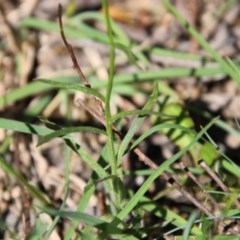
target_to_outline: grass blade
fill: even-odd
[[[87,126],[81,126],[79,127],[71,127],[65,128],[55,131],[54,132],[47,135],[46,135],[40,139],[37,145],[38,146],[39,146],[49,141],[54,138],[58,137],[62,137],[71,133],[78,132],[89,132],[101,134],[107,135],[105,131],[98,128],[91,127]]]
[[[194,28],[190,25],[187,21],[176,9],[170,2],[169,0],[164,0],[164,2],[166,6],[174,15],[177,19],[178,21],[199,43],[222,67],[227,74],[239,83],[240,83],[240,74],[235,71],[233,71],[232,66],[219,55],[210,45]]]
[[[120,145],[118,151],[117,160],[118,164],[120,163],[125,152],[128,147],[130,142],[131,142],[133,137],[136,132],[140,127],[142,124],[144,120],[144,117],[140,116],[132,123],[130,128],[128,132],[125,136]],[[158,85],[156,81],[153,92],[145,105],[142,110],[144,111],[148,110],[147,111],[151,110],[152,107],[158,95]]]

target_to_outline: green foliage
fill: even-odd
[[[65,192],[63,204],[59,208],[55,207],[49,198],[39,189],[22,176],[18,170],[12,167],[4,157],[0,156],[0,166],[7,174],[13,178],[31,195],[34,200],[38,200],[38,206],[34,205],[35,211],[46,213],[54,217],[54,221],[50,227],[37,218],[29,239],[37,239],[49,237],[59,221],[69,220],[71,223],[64,237],[65,240],[74,239],[94,239],[98,230],[98,239],[141,239],[148,235],[149,229],[141,228],[141,221],[146,212],[151,212],[161,223],[157,227],[163,227],[165,223],[171,224],[172,231],[161,233],[167,235],[182,230],[182,235],[178,239],[207,239],[212,236],[214,240],[229,239],[238,239],[230,236],[224,237],[216,234],[211,230],[215,219],[199,215],[196,208],[192,207],[188,212],[189,219],[182,217],[180,212],[175,212],[167,205],[159,205],[156,201],[145,196],[147,192],[158,178],[162,177],[164,173],[173,171],[170,167],[185,154],[190,154],[195,163],[196,173],[203,174],[197,167],[197,160],[202,159],[210,166],[220,165],[228,178],[235,177],[237,180],[240,176],[240,168],[219,150],[206,132],[214,125],[229,133],[232,133],[239,137],[240,133],[218,118],[213,118],[210,114],[200,110],[200,114],[209,119],[209,123],[202,127],[200,131],[196,131],[193,120],[177,92],[170,88],[165,82],[165,78],[212,76],[219,74],[226,74],[238,82],[240,78],[238,67],[233,61],[224,59],[210,47],[208,43],[186,21],[167,0],[164,1],[167,7],[190,34],[194,36],[200,44],[213,57],[205,61],[216,61],[219,65],[214,67],[184,68],[167,68],[159,70],[146,69],[144,71],[140,69],[139,64],[143,59],[143,51],[136,52],[134,45],[118,25],[111,20],[108,11],[108,0],[103,0],[104,16],[99,13],[93,12],[84,13],[68,18],[64,27],[67,37],[88,38],[108,45],[110,50],[109,67],[109,77],[100,81],[90,71],[86,74],[93,88],[89,88],[80,83],[76,77],[68,76],[59,76],[48,79],[38,79],[20,88],[10,91],[0,98],[0,107],[5,107],[18,101],[40,94],[40,100],[35,106],[24,111],[25,116],[38,117],[42,114],[44,107],[48,105],[51,100],[51,91],[55,89],[59,93],[63,93],[66,98],[64,102],[67,106],[67,97],[78,91],[88,95],[96,97],[105,103],[105,110],[106,130],[89,126],[70,126],[62,127],[43,118],[44,128],[26,121],[19,121],[0,118],[0,128],[32,135],[36,135],[40,138],[38,145],[46,144],[54,138],[61,138],[67,148],[65,159]],[[146,170],[142,169],[131,173],[123,171],[122,164],[124,155],[132,151],[153,134],[164,134],[178,149],[176,153],[153,170]],[[71,151],[75,152],[89,167],[92,172],[80,201],[75,212],[64,209],[69,192],[69,156]],[[106,135],[108,140],[100,152],[98,162],[80,145],[76,142],[71,135],[77,132],[87,132]],[[142,109],[118,112],[112,116],[110,106],[113,94],[121,94],[126,96],[138,93],[148,97]],[[104,192],[109,198],[108,211],[105,215],[97,217],[84,213],[91,197],[100,181],[104,186]],[[234,217],[238,214],[232,206],[237,198],[239,188],[235,187],[229,196],[213,190],[217,199],[224,200],[226,205],[221,217],[229,218]],[[59,32],[59,26],[53,22],[34,18],[22,19],[21,28],[31,28]],[[116,61],[115,49],[122,51],[129,63],[135,65],[138,69],[136,73],[115,74]],[[202,60],[199,56],[171,51],[155,47],[151,49],[145,49],[146,53],[152,51],[156,54],[181,58],[187,61]],[[119,120],[129,116],[135,116],[126,134],[120,140],[115,137],[112,124],[121,124]],[[134,192],[124,186],[123,177],[128,174],[135,176],[144,174],[146,178],[138,190]],[[106,24],[107,32],[97,30],[85,23],[93,19]],[[136,135],[146,119],[151,121],[151,127],[136,138]],[[12,137],[8,137],[0,149],[1,154],[6,153]],[[152,83],[152,94],[146,91],[139,86],[143,82]],[[77,235],[75,230],[80,222],[84,224],[84,229]],[[129,227],[126,220],[132,213],[135,217]],[[67,11],[70,16],[75,9],[74,3]],[[1,229],[7,229],[5,225],[0,223]],[[168,193],[163,191],[162,198]],[[145,58],[144,64],[149,64]],[[195,211],[191,214],[193,208]]]

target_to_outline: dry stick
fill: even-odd
[[[178,182],[177,178],[174,174],[170,174],[166,172],[163,172],[162,175],[165,179],[167,181],[171,184],[178,190],[191,202],[201,211],[210,217],[213,217],[214,215],[183,188]],[[62,18],[62,7],[60,3],[59,6],[58,10],[59,18],[59,22],[61,34],[64,43],[69,52],[70,55],[73,63],[73,66],[76,70],[80,78],[85,86],[91,88],[91,85],[86,78],[81,70],[75,55],[72,47],[67,41],[64,33],[61,16]],[[86,110],[95,118],[99,121],[106,127],[106,122],[105,117],[102,113],[102,111],[97,111],[93,108],[83,101],[79,99],[75,100],[77,101],[78,105],[85,109]],[[133,150],[138,157],[139,157],[140,161],[144,162],[146,165],[153,169],[157,169],[158,167],[155,163],[144,154],[138,147]],[[125,137],[124,136],[113,124],[112,128],[114,132],[118,135],[121,140]],[[103,111],[102,105],[102,101],[95,98],[95,97],[93,98],[97,101],[96,103],[101,106],[101,107]]]
[[[229,189],[227,187],[218,177],[210,168],[203,160],[199,160],[198,163],[209,175],[213,178],[223,191],[228,193],[229,191]]]
[[[84,75],[80,67],[79,66],[78,62],[75,55],[72,47],[67,41],[64,33],[62,21],[62,6],[59,2],[58,9],[59,22],[61,35],[64,43],[68,50],[72,60],[74,69],[76,70],[80,78],[83,82],[83,84],[87,87],[91,88],[91,85]]]
[[[166,172],[163,172],[162,175],[164,179],[172,185],[179,191],[181,192],[183,196],[184,196],[191,202],[199,209],[208,216],[211,217],[215,216],[205,207],[190,194],[179,184],[177,178],[175,174],[170,174]],[[156,164],[142,152],[139,148],[135,148],[133,151],[136,153],[140,160],[141,161],[145,163],[148,166],[153,169],[157,169],[158,167],[158,165]]]
[[[224,192],[229,193],[230,193],[230,192],[228,188],[221,180],[212,170],[203,160],[199,160],[198,163],[215,181]],[[238,200],[235,203],[236,207],[239,208],[240,208],[240,204]]]
[[[218,203],[215,200],[204,188],[204,187],[198,180],[195,176],[195,175],[191,173],[186,165],[182,162],[180,162],[180,164],[183,170],[185,171],[189,178],[191,178],[200,188],[203,192],[208,198],[211,202],[215,208],[215,209],[219,209]]]

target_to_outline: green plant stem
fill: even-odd
[[[115,49],[114,38],[113,36],[111,23],[108,8],[108,0],[103,0],[102,2],[105,15],[106,19],[107,30],[107,34],[109,39],[110,49],[109,70],[109,74],[106,92],[105,103],[106,126],[106,128],[108,139],[107,141],[109,153],[109,159],[111,167],[111,172],[113,176],[117,176],[117,161],[114,148],[113,138],[112,123],[112,119],[110,105],[111,96],[113,85],[114,74],[115,64]],[[117,196],[118,196],[118,189],[114,189],[114,198],[116,206],[120,206],[119,205],[121,201]]]

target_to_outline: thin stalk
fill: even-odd
[[[107,33],[109,40],[110,49],[109,68],[109,73],[107,86],[105,100],[105,109],[106,125],[107,139],[107,143],[109,154],[109,160],[111,167],[111,172],[114,177],[113,178],[113,182],[112,182],[114,186],[113,197],[114,204],[111,205],[111,207],[112,211],[116,213],[117,209],[120,209],[123,197],[123,190],[121,184],[121,180],[118,176],[117,169],[117,160],[114,147],[113,136],[113,126],[110,106],[111,96],[113,85],[114,76],[115,62],[115,45],[112,26],[108,9],[108,0],[103,0],[102,3],[105,15],[107,28]]]
[[[113,36],[110,18],[108,10],[108,1],[106,0],[102,0],[103,4],[104,12],[106,17],[107,33],[109,39],[110,47],[109,71],[109,74],[106,92],[105,103],[106,126],[106,127],[108,139],[108,147],[110,155],[110,160],[112,175],[116,176],[117,172],[117,164],[116,157],[114,149],[113,139],[112,122],[112,118],[110,108],[111,95],[112,91],[114,75],[115,61],[114,36],[113,38]]]

